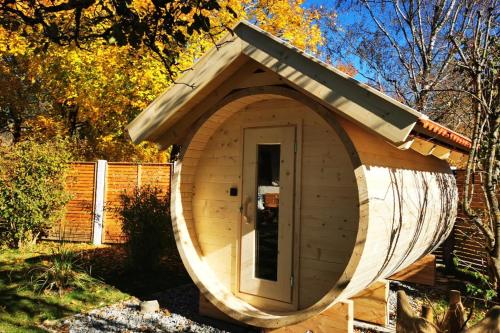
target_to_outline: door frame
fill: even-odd
[[[241,260],[241,237],[242,215],[241,211],[236,230],[236,256],[235,271],[233,285],[233,293],[240,298],[255,307],[273,311],[290,311],[297,310],[299,305],[299,289],[300,239],[301,186],[302,170],[302,133],[303,122],[301,118],[293,121],[270,121],[250,122],[240,126],[240,147],[241,157],[239,162],[240,176],[241,174],[239,185],[240,193],[243,193],[243,168],[244,130],[251,128],[267,128],[272,127],[295,126],[296,130],[295,174],[294,197],[294,216],[292,236],[292,261],[293,283],[291,294],[291,303],[284,302],[260,296],[240,292]],[[241,194],[239,199],[243,201]]]

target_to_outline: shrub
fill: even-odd
[[[67,289],[78,289],[83,290],[89,285],[97,282],[84,271],[83,267],[80,263],[80,255],[61,243],[57,248],[53,249],[50,257],[28,271],[31,286],[36,292],[57,291],[61,296]]]
[[[465,284],[465,290],[468,296],[478,297],[484,300],[485,304],[493,299],[497,296],[497,292],[495,287],[492,282],[490,277],[477,271],[469,265],[467,265],[463,268],[459,267],[460,258],[454,255],[453,260],[453,264],[455,268],[455,275],[461,279]]]
[[[121,195],[121,207],[119,210],[122,220],[122,230],[126,237],[126,246],[129,258],[134,266],[145,269],[151,269],[156,268],[163,254],[171,255],[176,252],[175,239],[173,233],[170,215],[169,196],[156,187],[146,186],[134,188],[131,194],[125,193]]]
[[[45,236],[55,222],[59,221],[62,217],[65,205],[70,197],[65,188],[65,178],[70,156],[65,142],[59,140],[42,143],[31,141],[24,141],[8,147],[0,147],[0,242],[12,248],[17,248],[36,243],[40,236]]]

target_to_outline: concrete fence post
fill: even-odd
[[[107,164],[107,160],[98,160],[97,163],[96,177],[95,196],[94,210],[93,237],[93,244],[98,245],[102,244],[102,239],[104,211],[105,189],[106,178]]]

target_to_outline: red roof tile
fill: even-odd
[[[438,123],[428,119],[424,118],[419,118],[418,123],[422,128],[434,134],[437,139],[442,138],[446,139],[460,146],[466,150],[469,150],[472,146],[472,142],[469,138],[454,131]]]

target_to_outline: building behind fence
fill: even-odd
[[[117,210],[120,206],[120,196],[124,193],[131,193],[135,187],[145,185],[155,186],[161,189],[166,193],[170,191],[171,164],[161,163],[147,163],[141,164],[131,163],[109,162],[101,160],[97,162],[79,162],[71,163],[67,184],[69,190],[72,195],[72,199],[68,204],[64,220],[53,228],[49,234],[48,239],[61,239],[69,241],[86,242],[91,242],[95,244],[110,243],[122,243],[124,239],[121,229],[121,222]]]

